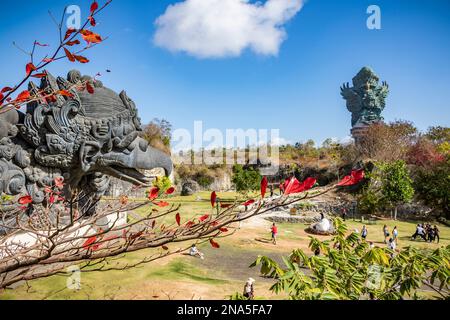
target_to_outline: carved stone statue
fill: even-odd
[[[325,217],[323,213],[320,213],[321,219],[320,217],[320,221],[312,224],[305,230],[309,233],[321,235],[330,235],[335,233],[335,231],[334,227],[332,223],[329,219]]]
[[[389,92],[388,84],[384,81],[380,86],[379,82],[379,78],[370,67],[363,67],[352,80],[353,86],[351,88],[348,82],[341,87],[341,95],[346,100],[347,108],[352,114],[352,127],[367,125],[378,122],[383,121],[381,114],[385,107],[385,100]]]
[[[0,193],[10,195],[30,195],[35,206],[45,201],[44,191],[45,187],[54,184],[55,178],[64,178],[66,195],[70,197],[75,192],[83,192],[86,196],[83,201],[97,202],[108,188],[110,176],[138,185],[149,185],[150,181],[139,170],[146,170],[159,167],[164,169],[168,176],[172,170],[172,162],[169,156],[149,146],[147,142],[138,136],[141,126],[135,104],[123,91],[119,94],[107,88],[99,81],[94,81],[86,76],[82,77],[79,71],[70,71],[66,79],[61,77],[55,78],[49,74],[42,79],[39,88],[31,81],[28,90],[33,93],[67,90],[70,94],[58,94],[53,101],[43,100],[29,103],[25,114],[16,110],[0,113]],[[94,89],[94,94],[74,89],[74,85],[82,81],[89,82]]]

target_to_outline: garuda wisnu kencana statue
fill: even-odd
[[[60,77],[55,78],[48,73],[41,81],[40,87],[30,81],[29,88],[31,94],[51,92],[69,92],[70,94],[56,94],[51,102],[44,100],[27,103],[26,114],[15,109],[0,113],[0,193],[10,195],[30,195],[33,205],[40,205],[45,199],[45,188],[54,184],[55,178],[64,179],[66,196],[79,192],[85,192],[84,201],[96,202],[107,191],[111,176],[133,184],[147,186],[151,181],[139,171],[162,167],[168,176],[172,170],[172,162],[169,156],[149,146],[146,140],[139,137],[141,126],[136,106],[123,90],[120,95],[102,85],[100,81],[82,75],[77,71],[69,71],[67,78]],[[76,90],[76,83],[90,83],[92,92]]]
[[[346,100],[347,108],[352,114],[352,127],[359,125],[367,125],[378,122],[383,121],[383,118],[381,114],[385,107],[385,100],[389,92],[389,85],[385,82],[379,83],[379,77],[374,73],[372,69],[364,66],[352,80],[353,86],[351,88],[348,82],[341,87],[341,95]]]

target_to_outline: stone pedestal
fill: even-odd
[[[351,134],[355,141],[355,144],[360,144],[365,137],[366,137],[368,129],[368,125],[358,124],[360,125],[355,125],[351,130]]]

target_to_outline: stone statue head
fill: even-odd
[[[32,94],[40,93],[43,99],[29,103],[25,114],[14,110],[0,115],[0,182],[3,187],[0,191],[12,195],[27,193],[32,196],[35,203],[42,201],[42,188],[51,183],[55,177],[63,177],[71,190],[83,189],[89,190],[98,197],[106,191],[110,176],[138,185],[150,185],[150,180],[141,171],[156,168],[163,168],[168,176],[172,170],[172,162],[169,156],[149,146],[147,142],[139,136],[141,125],[136,106],[124,91],[118,94],[104,86],[101,82],[85,76],[74,70],[69,72],[66,78],[55,78],[49,74],[42,79],[39,87],[31,82],[28,87]],[[56,92],[56,96],[44,98],[45,93]],[[79,89],[87,83],[94,90]]]

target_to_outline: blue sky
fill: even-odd
[[[221,58],[200,58],[180,52],[174,53],[155,45],[153,38],[156,31],[155,20],[165,12],[168,5],[180,1],[137,1],[115,0],[98,19],[100,23],[96,30],[109,40],[85,53],[92,63],[84,65],[61,61],[55,62],[48,70],[55,74],[63,74],[75,67],[92,76],[101,71],[103,84],[117,90],[125,89],[130,97],[135,100],[144,123],[155,117],[168,119],[175,128],[193,129],[194,120],[202,120],[205,128],[231,129],[235,128],[280,129],[280,136],[291,142],[304,141],[311,138],[320,143],[328,137],[344,138],[350,132],[350,116],[340,95],[339,86],[348,81],[365,65],[371,66],[380,77],[389,83],[391,91],[384,114],[386,120],[404,119],[412,121],[422,130],[432,125],[450,126],[449,110],[450,106],[450,2],[446,0],[421,1],[409,0],[364,1],[308,0],[297,14],[284,24],[288,38],[280,45],[278,55],[262,55],[247,49],[240,56]],[[82,18],[86,17],[90,1],[8,1],[2,1],[2,19],[0,23],[1,63],[0,86],[12,85],[20,79],[28,58],[10,44],[15,41],[25,48],[36,40],[55,46],[57,39],[56,28],[46,12],[50,9],[58,18],[65,4],[79,4],[82,10]],[[382,30],[369,30],[366,26],[366,8],[372,4],[380,5]]]

